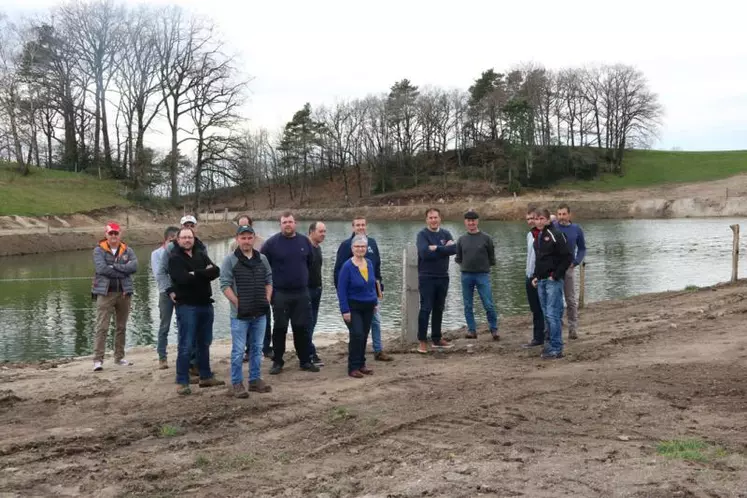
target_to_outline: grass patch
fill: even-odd
[[[204,455],[198,455],[195,459],[195,466],[199,468],[203,469],[207,468],[210,464],[210,461],[208,457]]]
[[[86,174],[31,167],[29,176],[22,176],[14,168],[13,164],[3,163],[0,168],[0,215],[38,216],[68,214],[118,206],[127,206],[131,203],[121,195],[120,183],[114,180],[102,180]]]
[[[708,151],[696,152],[674,151],[633,150],[625,152],[622,177],[612,174],[605,174],[597,180],[560,183],[559,187],[591,191],[608,191],[674,183],[682,183],[715,180],[747,172],[747,150],[737,151]]]
[[[721,448],[710,444],[704,441],[696,439],[689,439],[685,440],[675,440],[663,441],[657,445],[657,453],[668,458],[699,462],[707,462],[714,458],[722,458],[727,455],[727,452]]]
[[[177,436],[183,433],[183,431],[181,427],[165,424],[160,427],[159,432],[159,436],[163,438],[168,438]]]
[[[335,423],[343,421],[354,418],[354,414],[352,414],[348,408],[343,406],[333,408],[330,412],[329,417],[330,422]]]
[[[699,287],[695,285],[687,285],[684,290],[688,292],[697,292],[699,289]]]

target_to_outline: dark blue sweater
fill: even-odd
[[[578,266],[583,262],[587,250],[583,231],[580,226],[576,224],[562,225],[556,222],[554,225],[559,230],[566,236],[567,241],[570,252],[573,257],[573,265]]]
[[[456,243],[446,247],[446,243],[453,238],[450,232],[442,228],[435,232],[426,227],[418,233],[416,242],[418,253],[418,273],[419,277],[448,277],[449,257],[456,254]],[[435,251],[428,250],[430,245],[438,246]]]
[[[376,291],[373,265],[371,261],[366,259],[368,267],[368,280],[365,281],[359,270],[352,260],[348,259],[342,266],[339,275],[337,291],[340,308],[341,313],[346,313],[350,311],[350,301],[355,301],[367,303],[378,303],[377,293]]]
[[[313,255],[311,242],[305,235],[297,234],[290,238],[278,233],[266,240],[261,249],[261,253],[265,255],[272,268],[273,288],[280,291],[299,291],[308,288],[309,273],[313,259]]]
[[[345,262],[353,257],[352,246],[352,240],[355,236],[355,233],[352,236],[341,243],[337,251],[334,272],[334,283],[336,288],[340,271]],[[366,256],[373,264],[375,279],[380,282],[383,290],[381,270],[381,260],[378,246],[374,238],[367,236],[368,242],[368,247]]]

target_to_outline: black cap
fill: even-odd
[[[254,235],[255,231],[252,226],[248,225],[242,225],[237,228],[237,230],[236,234],[239,235],[243,233],[250,233]]]
[[[467,219],[479,219],[479,216],[477,212],[473,210],[469,210],[464,214],[464,218]]]

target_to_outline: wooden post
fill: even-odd
[[[126,211],[126,227],[129,228],[129,211]]]
[[[46,216],[47,226],[47,233],[51,233],[50,219],[50,215],[48,215]]]
[[[228,208],[225,208],[224,210],[224,214],[223,221],[226,222],[228,221],[228,215],[229,211]]]
[[[418,270],[417,265],[417,249],[414,245],[410,244],[403,251],[403,276],[401,316],[401,337],[404,342],[409,343],[416,343],[417,339],[419,304]]]
[[[580,269],[580,273],[579,284],[580,285],[579,289],[578,308],[581,309],[584,307],[585,295],[585,269],[586,263],[582,262]]]
[[[732,271],[731,282],[733,283],[737,282],[738,278],[738,267],[739,245],[739,238],[740,224],[729,225],[733,233],[732,263]]]

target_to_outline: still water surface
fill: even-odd
[[[728,280],[731,274],[731,224],[740,221],[728,219],[587,221],[582,223],[588,245],[586,296],[587,302],[626,297],[642,293],[682,289],[688,285],[708,285]],[[0,258],[0,361],[24,361],[89,354],[92,350],[95,312],[90,293],[92,266],[90,250],[63,253]],[[526,255],[524,223],[484,222],[479,227],[495,239],[498,263],[492,274],[494,298],[501,316],[527,312],[523,274]],[[415,222],[379,222],[369,224],[369,234],[376,238],[383,258],[383,276],[386,290],[382,310],[383,329],[399,331],[402,279],[402,249],[413,241],[422,224]],[[141,267],[135,278],[135,290],[127,335],[127,346],[155,344],[158,324],[157,290],[149,266],[151,247],[137,247],[136,251]],[[325,286],[316,333],[345,331],[331,279],[337,245],[350,234],[350,223],[329,221],[327,239],[323,245]],[[444,319],[445,329],[464,325],[458,267],[451,261],[451,283]],[[216,339],[230,337],[227,300],[221,295],[215,280],[216,316],[214,330]],[[218,265],[227,253],[231,240],[208,242],[210,255]],[[256,222],[257,232],[266,237],[279,230],[276,222]],[[465,231],[460,223],[445,223],[456,237]],[[475,308],[480,322],[485,323],[478,297]],[[168,343],[175,343],[175,326]],[[299,222],[299,231],[309,224]],[[583,313],[579,324],[583,329]]]

